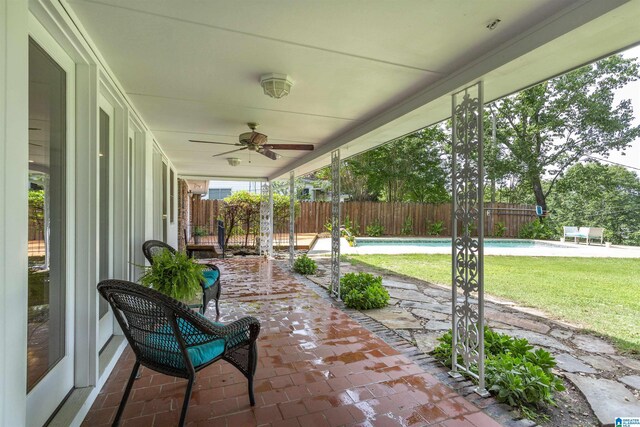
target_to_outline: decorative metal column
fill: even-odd
[[[452,95],[452,205],[452,327],[453,333],[452,350],[452,370],[450,374],[455,377],[460,376],[459,370],[477,378],[479,383],[476,392],[481,395],[486,395],[484,372],[484,295],[483,258],[484,215],[483,192],[484,177],[483,158],[483,92],[482,81]],[[477,365],[477,374],[473,372],[472,365]],[[458,363],[458,356],[463,360]],[[477,297],[477,305],[473,299]]]
[[[295,220],[295,172],[291,170],[290,175],[289,189],[290,207],[289,230],[289,265],[292,270],[295,258],[295,236],[294,232]]]
[[[272,219],[273,215],[273,204],[272,187],[270,181],[262,184],[261,188],[260,211],[260,255],[268,257],[272,256],[272,228],[273,223]]]
[[[336,150],[331,152],[331,167],[332,179],[331,202],[332,202],[331,209],[332,230],[331,231],[331,283],[330,292],[332,296],[340,300],[340,151]]]

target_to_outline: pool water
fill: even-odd
[[[451,247],[451,239],[447,238],[404,238],[400,239],[396,238],[356,238],[356,246],[410,246],[433,247],[442,248]],[[484,246],[487,248],[547,248],[551,247],[556,248],[560,247],[565,248],[572,248],[572,246],[567,246],[531,240],[511,239],[484,239]]]

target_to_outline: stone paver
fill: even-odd
[[[579,360],[580,359],[591,366],[598,370],[605,371],[614,371],[618,369],[619,365],[614,361],[598,355],[592,354],[585,355],[579,356]]]
[[[421,302],[435,303],[435,299],[432,298],[425,295],[421,292],[414,290],[398,289],[387,289],[391,297],[401,300],[405,300]]]
[[[620,378],[620,381],[626,384],[631,387],[635,388],[636,390],[640,390],[640,375],[629,375]]]
[[[550,331],[550,335],[551,335],[556,338],[563,339],[568,339],[572,337],[574,333],[566,329],[554,329]]]
[[[451,322],[443,321],[431,320],[426,323],[425,328],[429,330],[434,330],[445,331],[451,328]]]
[[[625,356],[613,355],[610,356],[626,367],[637,371],[640,371],[640,360],[632,359]]]
[[[410,283],[403,282],[391,280],[383,280],[383,285],[386,287],[396,288],[401,289],[418,291],[418,289],[417,285]]]
[[[411,309],[412,314],[419,317],[431,320],[439,320],[444,321],[448,319],[450,323],[450,319],[451,315],[447,314],[419,308]]]
[[[580,335],[575,335],[572,340],[575,345],[580,349],[587,352],[593,353],[597,353],[612,354],[616,352],[612,345],[608,343],[601,339],[592,336]]]
[[[401,308],[395,307],[387,307],[381,309],[367,310],[365,314],[391,329],[422,329],[422,323],[409,313]]]
[[[557,363],[557,367],[567,372],[576,373],[574,372],[592,373],[596,373],[597,371],[574,357],[566,353],[561,353],[555,356]]]
[[[524,329],[543,334],[549,333],[550,327],[543,323],[528,319],[522,317],[508,312],[502,312],[495,310],[485,310],[485,317],[491,320],[495,320],[515,327]]]
[[[437,339],[443,334],[440,332],[433,332],[429,333],[418,333],[414,334],[414,337],[416,344],[421,351],[425,353],[429,353],[435,349],[439,345],[439,341]]]
[[[619,382],[607,379],[597,378],[568,373],[566,375],[572,383],[576,385],[585,396],[595,414],[603,425],[612,425],[616,417],[636,417],[640,412],[640,403],[632,393],[623,385]]]

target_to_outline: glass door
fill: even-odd
[[[115,113],[114,108],[105,97],[100,96],[98,113],[99,137],[99,237],[99,280],[113,278],[113,262],[112,251],[113,241],[111,233],[113,229],[112,218],[113,204],[111,179],[113,170],[114,122]],[[102,349],[113,334],[113,315],[108,303],[101,297],[99,297],[99,321],[98,348]]]
[[[29,40],[29,180],[28,195],[29,217],[28,248],[28,284],[27,373],[27,425],[43,425],[73,387],[73,294],[73,224],[70,216],[73,211],[73,168],[68,166],[72,161],[74,117],[74,62],[47,37],[41,36]]]

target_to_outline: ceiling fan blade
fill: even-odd
[[[265,148],[262,149],[257,152],[273,160],[277,160],[280,156],[276,153]]]
[[[203,143],[214,144],[224,145],[237,146],[242,146],[242,144],[234,143],[227,143],[211,141],[197,140],[189,140],[189,142]]]
[[[244,147],[239,149],[233,150],[226,152],[213,155],[212,157],[216,157],[232,153],[239,151],[246,150],[247,148],[248,147]]]
[[[263,147],[268,149],[285,150],[301,150],[312,151],[314,150],[314,146],[310,144],[267,144],[263,145]]]

